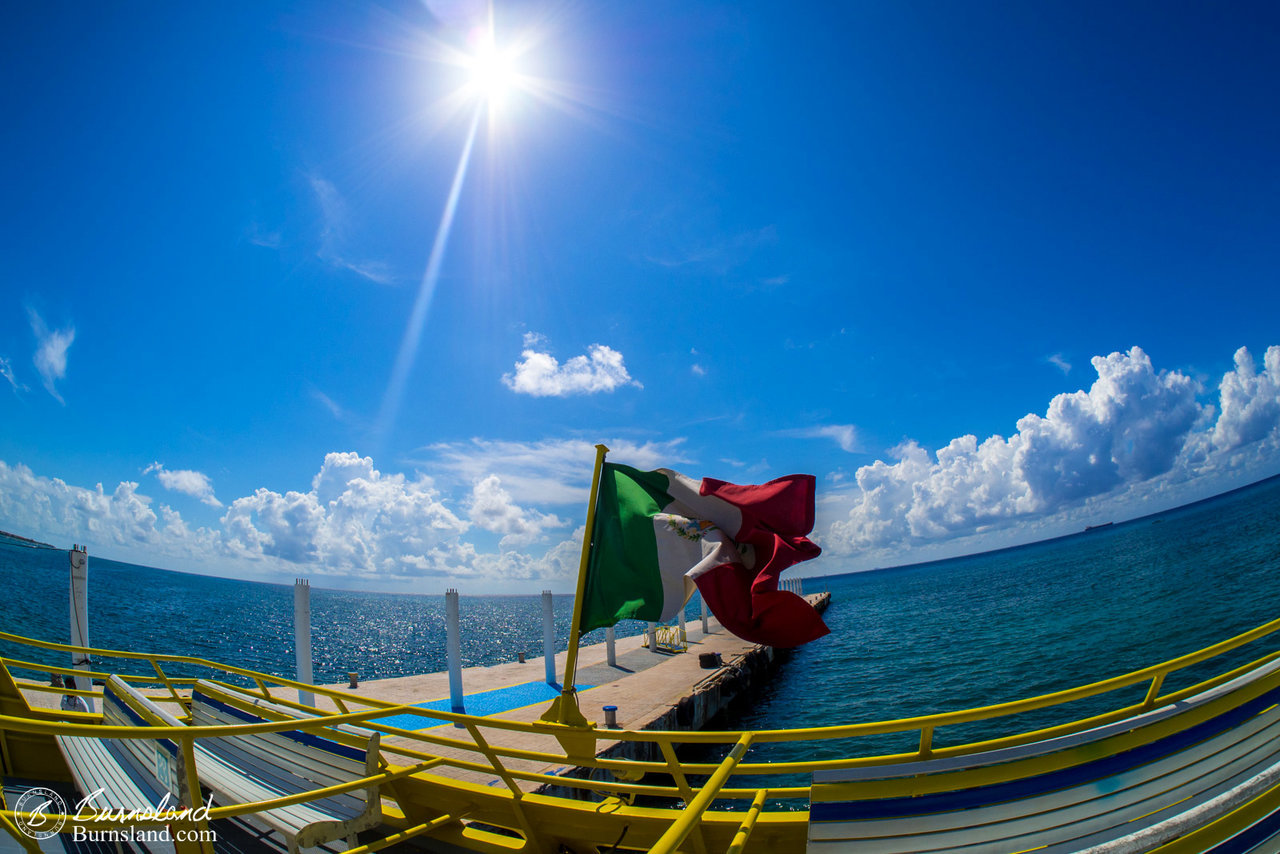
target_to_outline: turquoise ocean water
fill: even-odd
[[[1154,516],[1021,548],[904,568],[808,580],[806,593],[827,587],[834,597],[826,618],[832,634],[793,652],[774,680],[722,722],[727,727],[765,728],[827,725],[895,718],[1006,701],[1113,676],[1192,651],[1280,616],[1280,479],[1275,478],[1234,493]],[[90,550],[90,641],[94,646],[200,656],[287,676],[293,674],[291,587],[175,573],[96,558]],[[442,670],[444,663],[444,596],[373,594],[312,589],[313,645],[317,682],[339,682],[353,669],[366,679]],[[64,551],[35,549],[0,538],[0,628],[44,640],[66,641],[68,620],[67,559]],[[518,652],[541,655],[541,603],[537,596],[463,597],[463,655],[465,666],[512,661]],[[559,648],[565,648],[571,597],[555,597]],[[974,725],[953,738],[993,734],[990,726]],[[830,756],[849,751],[849,745],[831,743]],[[903,743],[887,739],[866,748],[882,749]],[[795,758],[781,745],[771,749],[778,758]],[[641,623],[619,627],[637,633]]]

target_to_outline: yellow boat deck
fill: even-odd
[[[747,732],[638,731],[629,724],[646,716],[643,706],[698,665],[695,655],[684,655],[584,693],[583,708],[618,704],[625,730],[565,726],[536,720],[540,707],[478,717],[418,708],[412,704],[448,694],[426,676],[349,689],[310,686],[209,661],[92,649],[96,662],[114,661],[126,681],[159,693],[175,716],[186,716],[194,678],[168,676],[175,664],[204,667],[225,684],[250,682],[277,706],[234,726],[105,726],[99,716],[41,710],[25,702],[9,671],[72,674],[72,670],[8,658],[0,675],[0,739],[7,777],[37,777],[57,766],[53,735],[172,739],[193,769],[195,742],[289,732],[324,733],[346,724],[381,733],[384,768],[370,777],[288,798],[213,806],[209,819],[249,814],[370,785],[381,787],[384,828],[352,851],[362,854],[414,837],[424,843],[482,851],[804,851],[1071,851],[1276,851],[1272,835],[1280,829],[1280,619],[1196,653],[1093,684],[1001,705],[906,719],[806,729]],[[832,752],[834,740],[856,740],[888,733],[910,734],[915,748],[887,756]],[[975,743],[943,745],[936,735],[960,724],[1007,719],[1009,734]],[[1240,650],[1252,660],[1170,689],[1188,669]],[[756,761],[752,749],[773,742],[793,742],[812,759]],[[616,742],[647,745],[653,759],[601,758],[601,749]],[[720,744],[717,761],[682,761],[676,751],[679,744]],[[1016,715],[1056,710],[1063,723],[1019,732]],[[302,718],[295,691],[311,688],[326,715]],[[504,683],[515,668],[540,673],[532,663],[491,668],[485,678]],[[1071,719],[1071,703],[1109,700],[1108,708]],[[73,648],[0,634],[0,639],[67,654]],[[593,770],[590,780],[558,776],[550,771],[574,766]],[[0,816],[16,839],[15,812],[7,807]],[[809,811],[779,808],[786,799],[810,804]],[[481,675],[472,671],[469,693],[481,687]],[[199,793],[201,781],[192,776],[186,790]],[[94,824],[71,815],[69,827]],[[551,795],[531,791],[545,785],[557,787]]]

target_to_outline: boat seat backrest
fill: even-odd
[[[321,717],[320,713],[300,709],[222,684],[206,680],[198,680],[194,687],[194,692],[237,708],[262,719],[281,720],[293,719],[306,720]],[[361,745],[368,739],[369,731],[359,727],[344,724],[325,728],[331,733],[339,733],[338,740],[352,744]]]
[[[184,803],[189,803],[182,752],[177,742],[169,738],[144,739],[139,737],[113,740],[118,753],[129,761],[136,770],[152,776]],[[103,695],[103,720],[106,725],[134,727],[162,726],[169,727],[181,727],[185,724],[114,674],[108,678]]]
[[[331,727],[311,731],[297,730],[245,734],[224,738],[201,739],[202,746],[235,765],[248,769],[259,775],[280,774],[293,778],[313,784],[307,788],[333,785],[377,773],[380,758],[378,734],[352,729],[337,731]],[[209,683],[197,683],[192,699],[192,724],[198,726],[231,726],[291,719],[302,721],[316,717]],[[360,792],[349,796],[363,800]]]
[[[274,732],[252,732],[200,739],[197,751],[197,767],[202,783],[225,802],[245,803],[310,792],[376,775],[382,768],[378,734],[352,727],[306,726],[321,715],[292,708],[203,679],[194,686],[191,708],[193,726],[241,726],[272,721],[297,721],[300,728]],[[285,835],[290,854],[321,843],[344,837],[354,846],[356,833],[378,826],[382,819],[381,800],[377,783],[320,799],[310,799],[291,808],[272,809],[254,814],[254,819]]]

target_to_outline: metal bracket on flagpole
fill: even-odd
[[[594,730],[596,726],[595,722],[588,721],[579,708],[576,688],[571,686],[563,689],[562,693],[552,701],[551,705],[540,718],[541,722],[563,726],[570,731],[553,733],[569,757],[589,757],[594,755],[595,736],[584,731]]]

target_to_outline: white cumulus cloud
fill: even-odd
[[[92,489],[67,484],[61,479],[38,476],[22,464],[11,466],[0,460],[0,516],[7,528],[67,548],[74,542],[90,543],[94,546],[144,547],[151,553],[178,554],[190,548],[208,549],[212,541],[204,528],[192,533],[185,525],[175,525],[176,514],[162,504],[158,513],[152,506],[152,499],[138,492],[139,484],[129,481],[121,482],[109,493],[99,483]]]
[[[1235,369],[1224,375],[1220,385],[1220,415],[1212,433],[1213,445],[1221,450],[1230,450],[1269,437],[1275,437],[1280,426],[1280,345],[1268,347],[1264,357],[1264,369],[1260,374],[1248,349],[1241,347],[1234,355]]]
[[[206,474],[192,470],[167,470],[160,462],[154,462],[142,471],[143,475],[155,473],[162,486],[167,489],[191,496],[212,507],[219,508],[223,506],[215,495],[211,480]]]
[[[543,539],[545,529],[562,527],[567,523],[557,517],[519,506],[513,502],[510,494],[502,488],[500,477],[494,475],[489,476],[476,482],[473,488],[468,508],[470,518],[473,523],[486,530],[504,535],[500,545],[504,548],[531,544]]]
[[[34,474],[27,466],[0,463],[0,527],[60,545],[88,543],[94,551],[124,560],[273,579],[299,575],[353,579],[362,584],[404,586],[432,578],[466,586],[498,579],[532,583],[574,577],[581,543],[581,528],[560,543],[548,536],[571,521],[544,511],[512,497],[500,476],[490,473],[475,479],[456,502],[442,493],[429,476],[379,472],[371,458],[349,453],[329,453],[307,489],[279,491],[263,488],[229,502],[217,526],[191,526],[178,511],[144,494],[133,480],[119,483],[114,490],[81,487]],[[156,463],[146,468],[146,473],[198,490],[201,478],[187,478]],[[483,530],[502,535],[498,549],[479,550],[466,534]],[[590,453],[584,477],[589,480],[594,450],[584,443],[581,449]],[[519,456],[510,446],[497,456]],[[543,459],[542,471],[550,471],[556,464]],[[576,519],[586,510],[576,506]],[[585,504],[585,488],[577,503]]]
[[[1148,356],[1138,346],[1125,353],[1115,353],[1090,360],[1099,377],[1088,392],[1081,391],[1055,396],[1045,417],[1029,415],[1019,421],[1014,466],[1023,475],[1037,499],[1047,508],[1106,491],[1124,481],[1146,480],[1169,469],[1202,409],[1196,398],[1199,388],[1193,380],[1176,371],[1156,373]]]
[[[642,388],[641,384],[631,378],[625,366],[623,354],[605,345],[591,344],[587,354],[572,357],[562,365],[551,353],[537,350],[546,343],[540,336],[531,333],[525,335],[525,347],[513,373],[503,375],[502,380],[506,386],[516,392],[537,397],[554,396],[558,397],[614,391],[622,386],[629,385]]]
[[[384,474],[375,469],[371,459],[354,453],[329,453],[308,492],[287,491],[283,494],[264,488],[232,502],[222,520],[226,547],[241,557],[268,557],[311,566],[322,572],[377,576],[445,575],[465,570],[464,550],[458,539],[468,526],[445,505],[429,478],[420,475],[412,479],[400,474]]]
[[[830,544],[839,551],[923,543],[969,534],[1018,519],[1049,514],[1126,485],[1146,481],[1171,470],[1194,428],[1210,412],[1197,401],[1198,384],[1178,371],[1155,371],[1147,354],[1137,347],[1091,360],[1098,377],[1089,390],[1055,396],[1044,416],[1029,414],[1017,421],[1017,431],[1008,439],[996,435],[980,443],[971,435],[956,438],[933,455],[912,441],[894,448],[896,463],[877,462],[857,470],[855,504],[846,517],[832,525]]]

